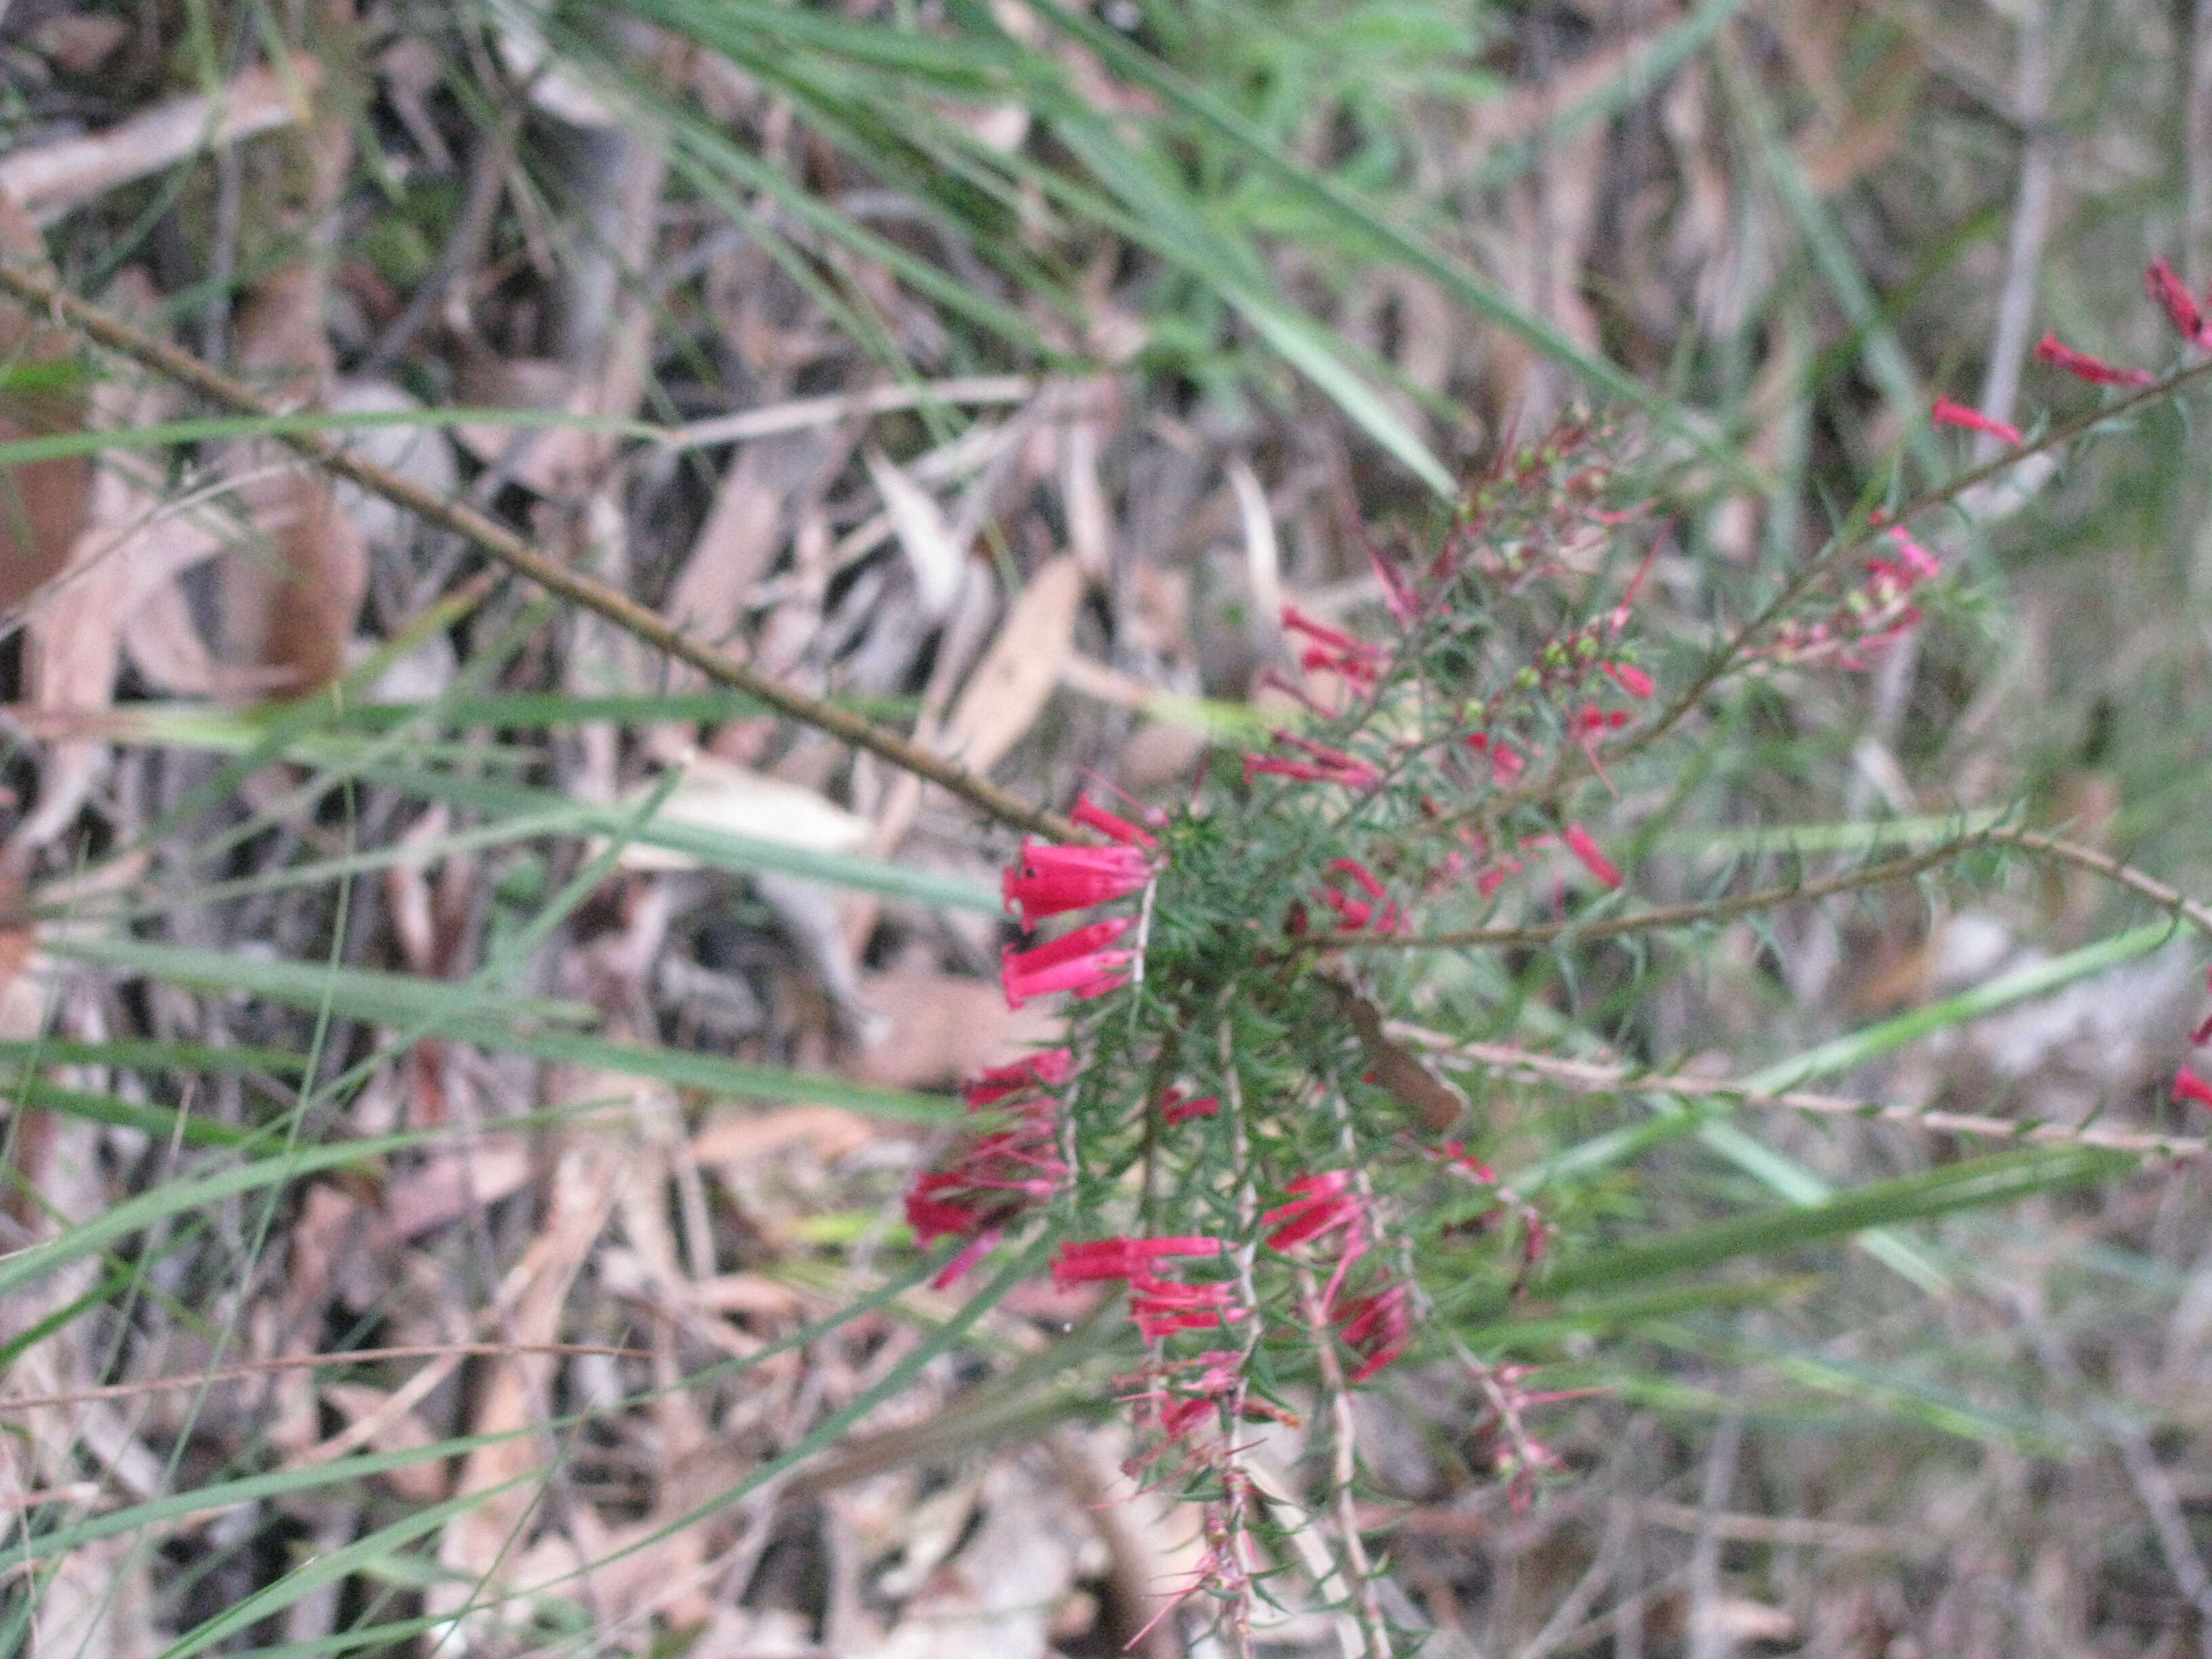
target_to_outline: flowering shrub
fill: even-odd
[[[1121,1388],[1143,1443],[1133,1468],[1207,1506],[1206,1559],[1188,1591],[1217,1596],[1235,1625],[1262,1567],[1249,1542],[1261,1510],[1239,1456],[1256,1423],[1283,1422],[1416,1359],[1457,1364],[1484,1401],[1498,1476],[1521,1502],[1554,1462],[1528,1420],[1544,1401],[1521,1369],[1487,1363],[1457,1333],[1508,1308],[1540,1280],[1559,1224],[1485,1162],[1501,1126],[1395,1028],[1423,946],[1469,948],[1512,936],[1501,915],[1549,915],[1553,933],[1622,907],[1626,839],[1602,828],[1618,766],[1668,736],[1723,677],[1814,665],[1856,670],[1923,619],[1918,599],[1943,570],[1906,521],[1949,493],[1864,514],[1766,605],[1729,626],[1717,651],[1668,699],[1639,617],[1669,528],[1632,483],[1621,434],[1587,419],[1571,422],[1474,487],[1439,537],[1370,546],[1375,604],[1358,626],[1283,611],[1287,674],[1271,678],[1297,716],[1215,775],[1187,809],[1139,823],[1085,798],[1071,815],[1099,844],[1024,842],[1005,877],[1006,904],[1025,939],[1002,960],[1007,1003],[1066,996],[1066,1044],[982,1077],[968,1091],[975,1128],[907,1200],[917,1237],[957,1241],[939,1282],[957,1279],[1012,1227],[1038,1221],[1058,1233],[1054,1283],[1120,1292],[1145,1357]],[[2153,394],[2168,386],[2045,339],[2039,360],[2090,384]],[[2187,291],[2156,266],[2150,288],[2193,349],[2211,344]],[[2021,449],[2018,428],[1942,398],[1930,417]],[[1356,1590],[1366,1566],[1348,1508],[1337,1541]],[[2212,1089],[2185,1070],[2177,1091],[2212,1104]],[[1360,1601],[1372,1644],[1383,1642],[1378,1610]],[[1066,930],[1038,943],[1039,925],[1066,918]]]

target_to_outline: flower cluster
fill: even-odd
[[[1942,573],[1941,562],[1900,526],[1888,526],[1881,532],[1891,545],[1891,554],[1866,560],[1863,582],[1848,591],[1827,614],[1809,618],[1788,617],[1778,627],[1765,653],[1777,661],[1796,665],[1825,663],[1851,671],[1865,669],[1872,653],[1902,636],[1923,619],[1912,598],[1917,589]]]
[[[1081,1243],[1064,1243],[1052,1268],[1054,1285],[1064,1289],[1077,1284],[1110,1280],[1130,1284],[1130,1316],[1146,1341],[1155,1341],[1173,1333],[1199,1330],[1219,1332],[1252,1312],[1237,1301],[1237,1286],[1228,1279],[1189,1283],[1169,1277],[1154,1264],[1174,1258],[1219,1257],[1225,1248],[1221,1239],[1202,1236],[1141,1238],[1121,1237]]]
[[[906,1196],[917,1237],[959,1242],[942,1284],[979,1259],[1005,1231],[1049,1206],[1054,1285],[1115,1296],[1146,1357],[1117,1385],[1142,1437],[1128,1467],[1204,1506],[1208,1548],[1185,1594],[1249,1595],[1259,1569],[1247,1530],[1267,1524],[1242,1462],[1255,1424],[1285,1420],[1310,1389],[1322,1432],[1350,1432],[1346,1389],[1456,1358],[1484,1395],[1491,1463],[1518,1505],[1557,1460],[1525,1420],[1547,1394],[1524,1369],[1483,1364],[1453,1334],[1506,1314],[1572,1246],[1580,1201],[1570,1183],[1518,1193],[1468,1146],[1510,1111],[1474,1100],[1398,1018],[1450,982],[1406,975],[1413,947],[1577,932],[1497,914],[1603,903],[1629,879],[1602,801],[1652,798],[1654,746],[1698,712],[1717,674],[1778,664],[1857,667],[1915,625],[1942,564],[1900,521],[1874,515],[1873,554],[1838,578],[1825,560],[1735,634],[1716,666],[1668,706],[1638,636],[1639,597],[1656,568],[1653,605],[1669,602],[1688,562],[1659,563],[1670,532],[1613,480],[1621,450],[1602,427],[1571,423],[1478,484],[1432,548],[1363,540],[1377,600],[1359,614],[1285,605],[1279,684],[1297,705],[1240,765],[1210,767],[1186,811],[1136,823],[1081,799],[1071,815],[1091,844],[1024,842],[1003,879],[1005,908],[1022,937],[1000,953],[1008,1006],[1064,996],[1065,1044],[969,1085],[970,1131]],[[2144,380],[2045,338],[2039,359],[2089,384],[2130,387]],[[2005,421],[1941,398],[1930,418],[2020,447],[2023,434]],[[2211,349],[2197,303],[2153,285],[2191,343]],[[2212,1081],[2182,1067],[2175,1093],[2212,1107]]]
[[[1066,1085],[1074,1073],[1074,1056],[1069,1049],[1057,1048],[983,1073],[964,1091],[970,1113],[996,1113],[1008,1126],[968,1136],[949,1168],[919,1175],[906,1195],[904,1212],[919,1243],[926,1248],[943,1237],[968,1241],[933,1281],[941,1289],[953,1283],[993,1249],[1008,1224],[1057,1194],[1070,1173],[1060,1146],[1060,1102],[1048,1091]]]

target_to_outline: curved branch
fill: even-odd
[[[1080,840],[1075,826],[931,751],[856,714],[805,694],[688,635],[628,595],[534,550],[520,537],[480,512],[434,494],[348,449],[326,432],[279,428],[272,435],[311,463],[465,539],[489,557],[549,592],[601,617],[719,684],[751,696],[787,718],[800,721],[942,787],[995,820],[1060,840]],[[185,350],[137,330],[52,283],[0,263],[0,291],[235,415],[275,421],[280,412],[249,387]]]
[[[2009,847],[2076,866],[2133,892],[2212,940],[2212,908],[2102,852],[2041,832],[1991,827],[1946,842],[1920,853],[1827,877],[1718,899],[1691,902],[1625,915],[1514,927],[1477,927],[1425,935],[1321,937],[1298,940],[1298,948],[1316,951],[1502,947],[1540,945],[1570,938],[1577,943],[1593,943],[1653,931],[1727,920],[1794,902],[1821,898],[1915,876],[1984,846]]]
[[[1696,708],[1709,691],[1735,667],[1742,653],[1821,580],[1880,536],[1992,480],[2027,459],[2060,447],[2108,421],[2125,416],[2212,374],[2212,358],[2207,358],[2106,406],[2056,424],[2038,437],[1916,495],[1876,522],[1869,509],[1855,509],[1826,546],[1705,660],[1686,687],[1666,708],[1601,755],[1607,764],[1632,757],[1668,733]],[[1580,748],[1563,747],[1550,775],[1541,781],[1487,797],[1480,811],[1493,815],[1555,797],[1595,765]]]
[[[2090,1124],[2078,1127],[2049,1122],[2027,1124],[1998,1117],[1878,1103],[1802,1090],[1765,1091],[1745,1081],[1643,1073],[1626,1066],[1601,1064],[1535,1053],[1510,1044],[1455,1041],[1441,1034],[1394,1022],[1391,1035],[1445,1057],[1526,1075],[1587,1095],[1650,1091],[1691,1098],[1722,1098],[1747,1106],[1797,1110],[1825,1115],[1892,1122],[1936,1131],[2033,1143],[2064,1143],[2110,1149],[2153,1158],[2191,1158],[2212,1151],[2212,1140]]]

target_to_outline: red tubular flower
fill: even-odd
[[[1338,858],[1327,866],[1328,874],[1346,876],[1358,884],[1371,902],[1358,901],[1326,884],[1315,890],[1315,896],[1337,914],[1345,931],[1359,932],[1373,922],[1378,933],[1399,932],[1404,925],[1403,916],[1380,881],[1361,864],[1348,858]]]
[[[2053,333],[2047,332],[2034,349],[2035,360],[2090,383],[2140,387],[2155,384],[2157,377],[2149,370],[2115,366],[2063,345]]]
[[[1346,1343],[1362,1357],[1362,1364],[1346,1377],[1349,1383],[1362,1382],[1404,1355],[1412,1342],[1412,1316],[1407,1286],[1401,1283],[1347,1304],[1340,1334]]]
[[[1218,1097],[1211,1095],[1195,1097],[1186,1097],[1180,1088],[1171,1087],[1163,1094],[1160,1103],[1162,1120],[1164,1124],[1172,1127],[1194,1119],[1216,1116],[1221,1109]]]
[[[2018,447],[2022,441],[2022,434],[2016,427],[1944,397],[1937,397],[1931,410],[1930,420],[1933,426],[1951,425],[1992,436],[2008,445]]]
[[[1125,846],[1152,849],[1157,847],[1157,838],[1146,830],[1095,805],[1085,796],[1079,796],[1070,813],[1071,819],[1076,823],[1096,830]]]
[[[2152,260],[2145,273],[2147,295],[2163,308],[2185,343],[2203,349],[2212,347],[2201,307],[2166,259],[2161,258]]]
[[[1619,888],[1622,884],[1621,872],[1606,856],[1589,833],[1581,825],[1571,823],[1565,828],[1564,837],[1566,846],[1600,883],[1609,888]]]
[[[1019,854],[1001,883],[1005,905],[1009,915],[1018,909],[1025,932],[1041,919],[1123,897],[1141,889],[1152,877],[1152,866],[1141,851],[1133,848],[1066,847],[1024,841]]]
[[[986,1068],[965,1089],[965,1098],[970,1110],[981,1110],[1008,1097],[1064,1085],[1074,1073],[1074,1055],[1066,1048],[1060,1048],[1030,1055],[1006,1065]]]
[[[1463,1140],[1455,1139],[1445,1143],[1436,1155],[1443,1162],[1463,1171],[1482,1184],[1496,1184],[1498,1178],[1493,1169],[1468,1152]]]
[[[1288,1182],[1285,1190],[1296,1195],[1289,1202],[1264,1213],[1261,1224],[1270,1230],[1266,1241],[1273,1249],[1285,1249],[1340,1229],[1364,1243],[1364,1217],[1360,1200],[1352,1191],[1352,1175],[1346,1170],[1300,1176]]]
[[[1083,1000],[1103,994],[1127,982],[1127,966],[1135,958],[1133,951],[1108,948],[1135,926],[1134,919],[1125,917],[1087,925],[1048,944],[1019,953],[1008,947],[1002,950],[1002,981],[1009,1009],[1018,1011],[1033,998],[1065,991]]]
[[[985,1222],[972,1202],[965,1203],[935,1196],[939,1191],[964,1189],[964,1183],[952,1172],[927,1173],[917,1177],[905,1198],[905,1216],[919,1243],[926,1248],[939,1237],[954,1236],[965,1237],[977,1231]]]
[[[1573,725],[1577,738],[1585,743],[1607,732],[1619,730],[1627,724],[1631,717],[1625,710],[1606,711],[1593,702],[1584,706],[1573,719]]]
[[[2179,1071],[2172,1085],[2171,1097],[2176,1101],[2191,1101],[2207,1107],[2212,1107],[2212,1085],[2198,1076],[2190,1066],[2184,1065]]]

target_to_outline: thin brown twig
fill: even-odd
[[[526,1352],[558,1357],[592,1355],[634,1358],[651,1358],[647,1351],[600,1345],[505,1343],[466,1343],[397,1346],[301,1355],[277,1356],[188,1373],[55,1395],[0,1397],[0,1413],[73,1406],[253,1377],[275,1370],[422,1358],[435,1359],[459,1357],[501,1357]]]
[[[1353,1488],[1357,1472],[1357,1425],[1352,1414],[1351,1391],[1334,1347],[1328,1316],[1311,1269],[1300,1266],[1297,1271],[1297,1290],[1304,1314],[1315,1339],[1314,1352],[1332,1419],[1332,1486],[1350,1599],[1367,1659],[1392,1659],[1393,1648],[1376,1592],[1376,1574],[1364,1550]]]
[[[1641,1072],[1633,1067],[1546,1054],[1510,1044],[1462,1040],[1418,1027],[1393,1023],[1392,1035],[1449,1058],[1461,1059],[1497,1070],[1516,1072],[1584,1094],[1615,1094],[1633,1091],[1733,1100],[1742,1105],[1899,1123],[1933,1131],[2037,1143],[2062,1143],[2105,1148],[2152,1158],[2176,1159],[2204,1156],[2212,1145],[2203,1137],[2180,1137],[2093,1124],[2078,1126],[2046,1122],[2028,1124],[1998,1117],[1875,1102],[1796,1089],[1768,1090],[1743,1080]]]
[[[471,507],[447,500],[347,449],[338,440],[322,431],[279,429],[279,440],[311,463],[467,540],[489,557],[556,596],[591,611],[715,682],[755,697],[772,708],[938,785],[994,819],[1060,840],[1081,839],[1073,825],[933,752],[858,715],[805,694],[684,634],[652,610],[616,589],[539,552],[508,529]],[[0,264],[0,289],[24,304],[236,415],[275,421],[280,411],[252,389],[185,349],[143,332],[52,283]]]
[[[2212,909],[2164,883],[2096,849],[2040,832],[1992,827],[1970,833],[1914,854],[1820,878],[1772,887],[1729,897],[1692,902],[1624,915],[1513,927],[1476,927],[1432,934],[1312,937],[1298,941],[1299,949],[1319,951],[1506,947],[1547,944],[1565,938],[1588,944],[1651,931],[1722,921],[1796,902],[1821,898],[1913,877],[1979,848],[2008,847],[2075,865],[2124,887],[2212,939]]]

